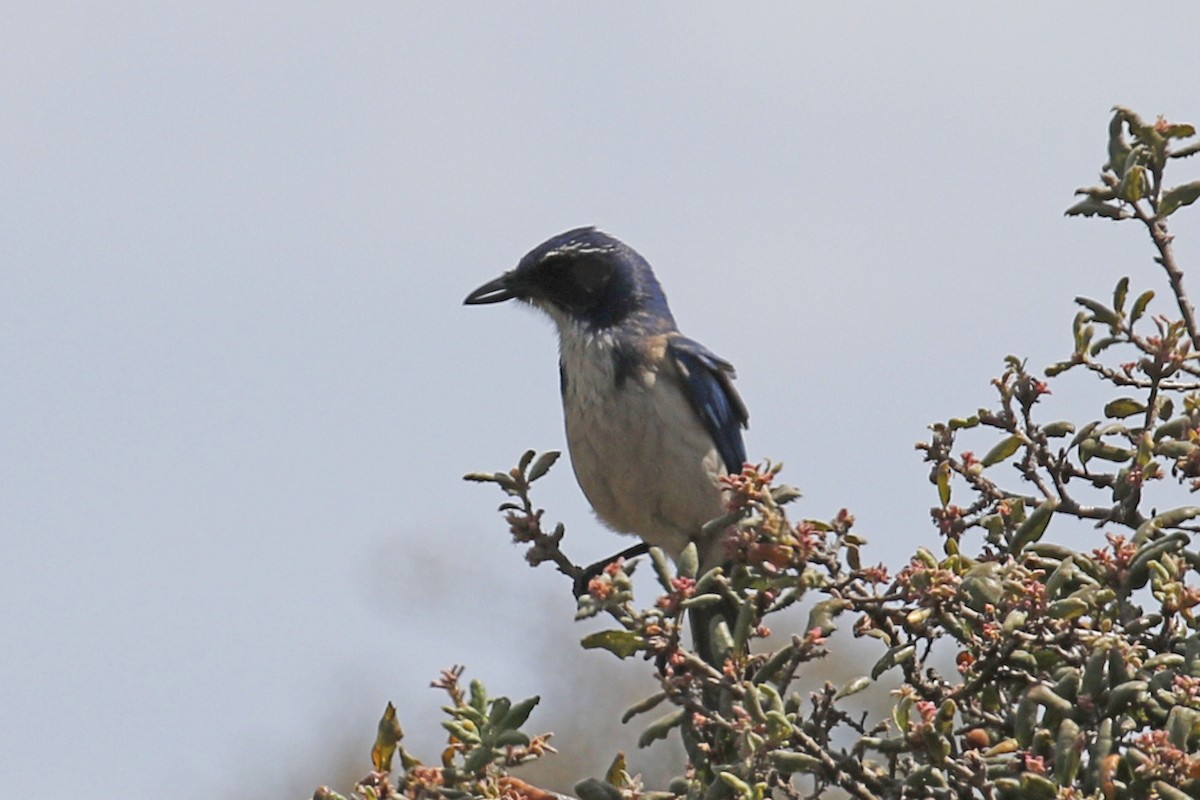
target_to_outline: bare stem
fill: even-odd
[[[1177,261],[1172,247],[1173,237],[1167,229],[1166,222],[1155,214],[1152,218],[1141,205],[1133,202],[1132,207],[1136,217],[1145,225],[1159,253],[1155,259],[1166,271],[1171,288],[1177,300],[1181,315],[1195,349],[1200,351],[1200,329],[1197,325],[1195,311],[1187,295],[1183,282],[1184,274]]]

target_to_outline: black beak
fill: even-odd
[[[488,304],[502,302],[517,297],[516,293],[510,287],[510,272],[505,274],[481,286],[469,294],[464,301],[464,305]]]

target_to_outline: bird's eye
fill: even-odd
[[[586,294],[590,296],[598,293],[606,286],[613,272],[607,264],[595,259],[575,259],[570,264],[569,269],[574,283]]]

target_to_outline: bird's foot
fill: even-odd
[[[627,559],[646,554],[649,550],[649,545],[644,542],[640,542],[636,545],[584,568],[575,579],[573,590],[574,596],[578,599],[588,592],[590,581],[601,574],[605,569],[618,560]]]

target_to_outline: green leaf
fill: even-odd
[[[1156,430],[1153,438],[1157,441],[1164,438],[1187,439],[1191,428],[1191,422],[1189,418],[1184,415],[1159,426]]]
[[[1095,737],[1089,751],[1090,760],[1092,764],[1098,764],[1114,750],[1113,721],[1110,717],[1100,721]]]
[[[680,577],[695,578],[697,575],[699,566],[698,551],[695,542],[689,542],[681,554],[677,562],[677,573]]]
[[[873,682],[868,676],[859,676],[842,686],[835,695],[834,699],[837,700],[847,697],[862,691],[871,685]]]
[[[1144,198],[1149,188],[1149,180],[1145,166],[1135,165],[1126,171],[1117,189],[1118,195],[1124,200],[1135,203]]]
[[[810,611],[805,631],[819,630],[823,636],[828,636],[838,628],[833,620],[852,605],[851,601],[841,598],[831,598],[816,603]]]
[[[782,750],[777,750],[770,753],[771,762],[783,775],[790,775],[798,772],[803,773],[817,772],[824,766],[817,757],[804,753]]]
[[[1085,307],[1090,311],[1094,321],[1112,326],[1117,325],[1119,321],[1117,313],[1097,301],[1090,298],[1080,296],[1075,298],[1076,303]]]
[[[1048,614],[1051,618],[1069,620],[1077,618],[1088,612],[1091,608],[1090,604],[1080,597],[1068,597],[1049,603]]]
[[[940,503],[943,507],[947,506],[951,498],[951,487],[950,483],[951,475],[951,470],[949,462],[943,461],[938,465],[936,479]]]
[[[752,800],[754,794],[751,785],[744,781],[729,771],[720,771],[717,776],[728,786],[734,791],[737,796],[743,800]]]
[[[466,744],[471,745],[477,745],[481,740],[477,730],[474,726],[469,726],[463,723],[452,720],[445,720],[441,722],[441,726],[457,739]]]
[[[924,547],[918,547],[915,557],[922,565],[928,568],[938,568],[940,565],[938,560],[931,551]]]
[[[1045,579],[1044,583],[1046,595],[1050,598],[1054,598],[1061,594],[1066,587],[1071,584],[1079,573],[1075,568],[1073,555],[1067,555],[1064,559],[1060,560],[1049,577]],[[1044,551],[1039,551],[1035,553],[1040,557],[1045,557]]]
[[[666,692],[659,692],[638,702],[626,709],[621,718],[622,724],[626,724],[635,716],[646,712],[654,708],[667,698]]]
[[[1011,549],[1012,553],[1019,553],[1028,545],[1039,540],[1043,535],[1059,503],[1056,499],[1042,501],[1037,507],[1018,528],[1013,534]]]
[[[482,713],[488,705],[488,697],[485,685],[478,679],[473,679],[469,685],[470,693],[469,702],[472,708],[476,711]]]
[[[492,760],[495,757],[490,748],[480,747],[469,752],[465,757],[462,769],[465,774],[472,775],[479,774]]]
[[[1098,216],[1119,220],[1131,217],[1132,213],[1125,209],[1100,200],[1094,197],[1088,197],[1070,206],[1063,214],[1067,216],[1083,216],[1087,217]]]
[[[1127,156],[1130,151],[1130,147],[1124,133],[1124,118],[1123,109],[1118,108],[1114,109],[1115,113],[1109,125],[1108,157],[1109,155],[1108,167],[1119,176]]]
[[[673,591],[672,583],[673,577],[666,555],[660,548],[655,547],[650,549],[649,555],[657,580],[664,591],[669,592]]]
[[[492,701],[487,721],[488,726],[493,727],[497,727],[510,710],[512,705],[511,700],[506,697],[499,697]]]
[[[527,480],[531,483],[546,474],[562,454],[558,451],[548,451],[540,456],[533,464],[529,471]]]
[[[911,708],[914,701],[910,696],[902,696],[892,710],[892,718],[898,730],[902,731],[906,731],[909,725]]]
[[[1139,142],[1127,155],[1122,172],[1123,175],[1136,166],[1144,164],[1148,156],[1148,148]]]
[[[508,494],[513,495],[517,493],[518,487],[512,476],[505,472],[498,471],[493,473],[475,472],[469,473],[463,476],[463,480],[474,482],[491,482],[499,484]]]
[[[1132,703],[1139,702],[1143,699],[1143,695],[1150,689],[1147,681],[1135,679],[1123,682],[1112,689],[1109,695],[1105,713],[1111,716],[1123,710]]]
[[[1146,408],[1144,404],[1133,398],[1118,398],[1105,405],[1104,409],[1104,413],[1106,417],[1122,419],[1145,412]]]
[[[1148,290],[1140,295],[1135,301],[1130,313],[1129,322],[1131,326],[1143,315],[1148,304],[1154,296],[1154,290]]]
[[[1186,749],[1188,741],[1191,737],[1194,730],[1200,726],[1200,710],[1177,705],[1169,711],[1166,728],[1170,742],[1180,749]]]
[[[1120,463],[1130,460],[1134,455],[1134,451],[1129,449],[1120,447],[1103,442],[1097,439],[1088,439],[1081,443],[1079,450],[1081,461],[1085,463],[1092,458],[1098,458],[1116,463]]]
[[[999,602],[1005,590],[999,576],[999,565],[994,562],[983,562],[971,567],[965,575],[960,585],[960,591],[971,607],[979,611],[989,604],[994,605]]]
[[[1154,454],[1165,457],[1175,459],[1188,457],[1195,451],[1197,446],[1190,442],[1176,440],[1158,441],[1153,450]]]
[[[1192,800],[1192,795],[1178,788],[1167,781],[1155,780],[1152,785],[1155,792],[1160,800]]]
[[[1051,780],[1041,775],[1030,772],[1023,772],[1020,778],[1020,796],[1029,800],[1053,800],[1058,797],[1058,785]]]
[[[642,649],[644,643],[641,636],[631,631],[615,630],[608,630],[594,633],[585,637],[580,644],[586,649],[605,649],[622,659],[629,657]]]
[[[1027,747],[1031,742],[1037,723],[1037,702],[1027,691],[1020,699],[1017,705],[1014,722],[1014,736],[1023,747]]]
[[[1127,295],[1129,283],[1129,278],[1126,276],[1120,279],[1114,290],[1113,301],[1113,308],[1119,314],[1122,312]]]
[[[1143,541],[1142,545],[1130,563],[1127,578],[1128,585],[1135,589],[1140,589],[1146,584],[1150,577],[1149,573],[1151,563],[1160,560],[1163,555],[1174,553],[1187,544],[1189,540],[1188,534],[1183,532],[1176,532],[1154,541]]]
[[[1028,612],[1020,609],[1014,609],[1006,615],[1002,625],[1002,629],[1004,633],[1010,635],[1019,629],[1023,628],[1027,621],[1028,617]]]
[[[1050,438],[1059,438],[1075,432],[1076,428],[1072,422],[1068,421],[1057,421],[1043,425],[1041,429],[1043,434]]]
[[[1159,218],[1165,218],[1181,207],[1194,203],[1200,196],[1200,181],[1193,181],[1188,183],[1169,188],[1164,191],[1159,205],[1158,214]]]
[[[1081,354],[1085,352],[1088,345],[1094,332],[1087,324],[1089,320],[1089,316],[1085,310],[1080,310],[1074,317],[1072,323],[1072,329],[1074,340],[1076,353]]]
[[[883,657],[876,662],[871,672],[871,678],[877,680],[883,673],[896,666],[913,658],[917,647],[913,644],[906,644],[891,648]]]
[[[1026,506],[1025,499],[1021,497],[1011,499],[1009,511],[1009,521],[1014,524],[1021,524],[1026,518]]]
[[[1183,139],[1196,135],[1196,129],[1193,125],[1184,123],[1173,123],[1165,125],[1160,129],[1160,133],[1167,138]]]
[[[683,721],[687,712],[684,708],[679,708],[651,723],[643,732],[638,740],[638,748],[645,748],[655,741],[666,738],[672,729],[679,726]]]
[[[540,701],[540,696],[533,696],[522,701],[512,706],[500,721],[499,726],[505,730],[518,728],[525,723],[534,708]]]
[[[630,781],[630,776],[628,772],[628,765],[624,752],[619,751],[614,758],[606,772],[604,777],[604,781],[614,787],[627,785]]]
[[[798,487],[785,484],[781,484],[771,488],[771,497],[774,502],[779,505],[784,505],[802,497],[802,493]]]
[[[1072,700],[1058,694],[1049,684],[1038,684],[1030,689],[1028,694],[1030,698],[1047,710],[1066,715],[1074,712],[1074,704]],[[1032,655],[1027,653],[1033,660],[1034,669],[1037,669],[1037,660]]]
[[[397,745],[404,735],[396,715],[396,710],[393,704],[389,701],[384,714],[378,723],[376,739],[371,752],[372,763],[377,772],[390,772],[392,768],[392,761]]]
[[[1095,325],[1088,324],[1083,327],[1076,335],[1077,352],[1081,354],[1087,351],[1095,332]]]
[[[1082,195],[1086,195],[1099,200],[1111,200],[1116,198],[1116,190],[1107,186],[1096,185],[1098,186],[1081,187],[1074,192],[1075,196]]]
[[[1002,440],[989,451],[984,457],[981,462],[984,467],[988,467],[1002,462],[1006,460],[1016,453],[1023,443],[1021,438],[1016,435],[1012,435]]]
[[[685,610],[710,608],[720,604],[725,600],[722,595],[714,593],[705,593],[690,597],[680,603],[680,607]]]
[[[1138,114],[1127,108],[1118,106],[1114,109],[1123,117],[1127,124],[1130,132],[1138,143],[1155,147],[1166,141],[1152,124],[1146,123]]]
[[[1200,153],[1200,141],[1199,141],[1190,145],[1171,151],[1168,155],[1173,158],[1185,158]]]

